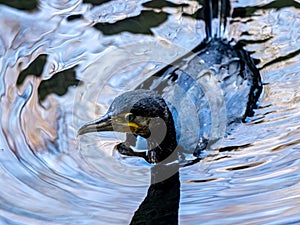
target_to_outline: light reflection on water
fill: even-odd
[[[183,8],[165,8],[171,15],[166,22],[152,29],[154,36],[126,33],[106,37],[92,27],[97,22],[111,22],[138,15],[143,8],[134,1],[124,3],[117,1],[91,8],[89,4],[82,4],[78,1],[53,2],[41,1],[39,11],[28,13],[1,6],[1,62],[1,121],[0,194],[1,224],[128,224],[133,214],[145,197],[149,184],[149,166],[141,160],[125,161],[113,152],[114,145],[124,137],[119,134],[96,134],[77,139],[76,132],[82,123],[103,114],[115,96],[122,91],[129,90],[160,68],[162,62],[168,63],[182,55],[184,49],[191,49],[203,39],[203,23],[181,16]],[[299,11],[294,7],[281,8],[277,11],[270,8],[262,9],[263,3],[255,1],[239,1],[234,7],[261,6],[253,18],[236,18],[229,32],[229,36],[249,43],[247,49],[254,52],[253,57],[260,59],[261,72],[265,85],[264,91],[254,117],[248,119],[247,123],[238,125],[222,143],[221,151],[197,164],[180,170],[181,192],[179,214],[180,224],[283,224],[299,222],[299,155],[298,151],[299,129],[299,61],[297,41],[299,37]],[[39,98],[38,87],[41,81],[51,79],[56,73],[75,67],[76,78],[82,81],[77,87],[66,86],[67,93],[60,97],[57,93],[48,95],[42,102]],[[41,54],[48,54],[42,74],[30,71],[21,85],[16,86],[19,74]],[[152,49],[159,50],[156,61],[145,64]],[[84,14],[84,19],[66,21],[68,15]],[[192,4],[184,12],[192,12],[196,6]],[[157,44],[152,48],[144,44],[149,42]],[[128,47],[134,43],[138,48]],[[117,69],[108,66],[116,64]],[[177,50],[169,47],[180,46]],[[126,49],[135,49],[130,53]],[[141,59],[137,64],[135,58]]]

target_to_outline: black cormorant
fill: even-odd
[[[252,115],[262,89],[260,74],[248,52],[239,44],[233,44],[221,38],[220,32],[226,25],[226,19],[230,11],[230,2],[226,0],[217,1],[205,0],[204,5],[204,14],[198,14],[199,18],[204,17],[206,24],[206,39],[189,53],[162,69],[137,87],[137,90],[126,92],[115,98],[107,112],[102,118],[83,125],[78,131],[79,135],[91,132],[114,131],[127,133],[127,138],[125,142],[117,145],[118,150],[121,154],[144,157],[149,163],[169,162],[177,159],[180,152],[189,152],[197,156],[208,146],[211,139],[217,139],[223,132],[216,134],[215,128],[228,132],[234,124],[244,121],[246,117]],[[212,27],[212,18],[216,17],[215,11],[219,13],[219,34],[213,34]],[[144,143],[145,147],[141,150],[136,143]],[[214,84],[209,83],[213,80]]]
[[[130,133],[147,139],[149,151],[144,157],[147,161],[152,163],[159,162],[167,158],[174,150],[177,146],[176,135],[173,118],[171,113],[164,99],[158,94],[153,91],[139,89],[127,92],[115,98],[106,114],[101,118],[86,124],[81,127],[78,132],[79,135],[90,132],[110,131],[114,131]]]
[[[91,132],[112,131],[123,132],[147,139],[148,145],[148,151],[143,152],[129,148],[130,142],[118,144],[117,148],[122,154],[130,155],[141,156],[151,163],[157,163],[167,159],[167,161],[175,160],[177,156],[178,132],[179,126],[177,126],[169,101],[166,101],[163,96],[168,99],[168,93],[164,93],[164,89],[159,85],[152,90],[140,89],[126,92],[115,98],[107,112],[104,116],[97,120],[88,123],[84,125],[79,129],[78,134],[80,135]],[[229,126],[234,123],[243,121],[247,115],[251,115],[261,91],[261,86],[260,75],[248,53],[241,47],[237,45],[233,45],[220,39],[213,39],[203,43],[194,50],[196,56],[185,62],[180,66],[188,68],[179,72],[178,68],[173,66],[165,68],[160,74],[156,74],[155,78],[161,79],[162,82],[166,81],[173,81],[188,93],[197,83],[197,75],[192,79],[188,74],[201,72],[203,70],[208,70],[216,79],[224,95],[224,104],[226,108],[226,125]],[[199,129],[210,129],[207,124],[212,123],[211,119],[205,117],[209,112],[209,104],[205,100],[205,93],[199,93],[199,98],[195,102],[199,118],[205,120],[205,122],[200,122]],[[196,145],[194,154],[198,155],[206,146],[208,136],[200,132]],[[188,124],[187,129],[197,124],[195,120],[195,124]],[[143,88],[150,88],[151,85],[144,84]],[[185,113],[182,117],[190,118],[190,115]],[[184,104],[181,108],[177,108],[178,111],[184,110]],[[166,86],[171,87],[168,82]],[[173,101],[181,101],[179,100],[173,99]]]
[[[262,89],[260,74],[249,54],[238,44],[234,45],[220,38],[212,37],[211,20],[213,16],[212,11],[217,1],[206,0],[204,5],[207,28],[207,39],[189,53],[166,67],[138,86],[136,90],[126,92],[115,98],[106,114],[101,118],[83,125],[78,131],[79,135],[91,132],[115,131],[128,133],[126,141],[117,145],[117,150],[122,154],[142,157],[150,163],[156,164],[151,170],[151,184],[146,197],[134,215],[130,224],[178,224],[178,213],[180,194],[179,163],[169,163],[178,159],[180,153],[186,150],[192,149],[195,156],[200,156],[201,151],[207,147],[209,140],[208,132],[212,132],[213,114],[211,110],[218,110],[219,103],[225,108],[225,121],[227,128],[231,129],[232,125],[244,121],[246,117],[252,115]],[[205,91],[214,87],[200,80],[203,73],[213,77],[219,87],[220,93],[214,93],[215,89],[211,90],[211,95],[205,96]],[[230,1],[222,0],[222,18],[226,21],[226,17],[230,10]],[[190,105],[185,105],[185,99],[191,100]],[[221,115],[224,111],[219,108],[220,112],[213,116]],[[142,145],[147,140],[146,151]],[[221,92],[223,103],[218,98]],[[210,103],[207,98],[214,98]],[[189,109],[192,104],[193,110]],[[201,83],[200,88],[196,87]]]

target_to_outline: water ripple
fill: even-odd
[[[149,184],[150,166],[140,159],[122,157],[114,151],[114,145],[124,139],[124,134],[92,134],[77,140],[76,134],[78,127],[86,121],[104,114],[114,97],[121,92],[132,89],[155,72],[196,45],[204,36],[203,23],[182,14],[184,12],[195,13],[200,7],[197,2],[185,7],[165,7],[158,9],[146,8],[155,12],[169,13],[165,22],[149,29],[154,35],[133,34],[128,32],[119,33],[111,36],[105,35],[94,27],[95,23],[114,23],[139,16],[144,9],[142,4],[146,1],[111,1],[95,6],[76,0],[68,1],[46,1],[42,0],[37,11],[28,13],[0,5],[0,63],[1,67],[0,80],[1,121],[0,138],[0,224],[128,224],[133,214],[145,197]],[[247,49],[254,52],[253,56],[259,59],[264,82],[264,91],[254,117],[248,118],[246,124],[241,124],[216,145],[216,149],[200,162],[180,170],[181,191],[179,215],[180,224],[299,224],[299,184],[300,158],[298,145],[300,141],[299,86],[299,62],[298,47],[300,15],[298,8],[290,6],[274,10],[261,1],[249,2],[235,2],[236,6],[254,10],[257,14],[239,18],[232,22],[229,36],[237,40],[244,39]],[[58,86],[63,82],[70,82],[62,96],[48,90],[43,99],[39,98],[40,83],[52,80]],[[46,62],[37,70],[30,70],[22,80],[19,75],[42,55]],[[57,78],[65,75],[66,70],[72,71],[77,84],[68,79],[62,81]],[[82,15],[73,20],[68,20],[69,15]],[[178,5],[186,1],[173,1]]]

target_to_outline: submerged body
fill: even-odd
[[[236,123],[242,122],[246,117],[252,115],[262,88],[259,72],[249,54],[238,45],[232,45],[226,41],[217,38],[204,42],[198,46],[191,52],[167,66],[138,86],[136,90],[124,93],[115,99],[105,116],[95,121],[89,122],[79,129],[79,134],[98,131],[115,131],[128,133],[127,140],[116,147],[120,153],[135,156],[141,156],[151,163],[157,163],[165,160],[169,162],[177,159],[180,152],[186,152],[198,156],[210,141],[220,138]],[[140,149],[136,141],[141,139],[146,140],[147,149]]]
[[[199,45],[194,50],[163,69],[154,75],[142,84],[138,86],[138,89],[143,89],[152,90],[162,95],[172,113],[177,134],[177,141],[183,147],[183,151],[188,153],[199,152],[207,146],[208,142],[223,137],[226,132],[233,128],[234,123],[242,122],[248,116],[252,115],[262,88],[259,72],[249,54],[240,45],[232,45],[225,40],[214,38]]]

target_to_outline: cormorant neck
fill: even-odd
[[[169,115],[167,119],[167,121],[165,121],[166,125],[166,133],[165,131],[164,137],[160,137],[155,138],[155,136],[159,135],[160,132],[157,132],[157,135],[154,135],[154,138],[149,137],[148,142],[148,146],[149,150],[148,155],[148,159],[147,161],[151,163],[158,163],[163,161],[166,163],[171,162],[178,159],[177,158],[178,156],[176,148],[177,148],[176,132],[172,115],[168,109]],[[160,144],[159,143],[158,145],[156,140],[162,139],[163,138],[163,139]]]

